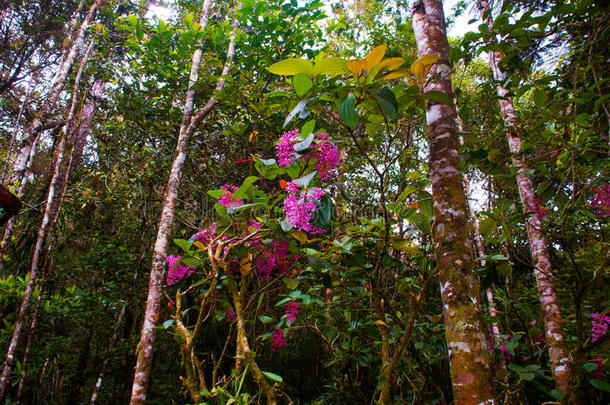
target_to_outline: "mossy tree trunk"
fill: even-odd
[[[435,219],[432,230],[436,260],[439,276],[454,398],[455,404],[490,404],[495,403],[491,372],[489,364],[486,335],[479,302],[480,290],[478,278],[474,270],[472,247],[468,233],[467,209],[462,175],[458,169],[458,136],[456,126],[456,116],[453,106],[430,100],[425,108],[429,134],[430,164]],[[449,51],[442,2],[438,0],[419,1],[414,3],[412,20],[419,56],[434,54],[440,58],[432,67],[423,91],[440,91],[452,99],[451,69],[449,63]]]

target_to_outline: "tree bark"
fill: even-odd
[[[93,39],[83,58],[75,80],[71,108],[62,132],[62,137],[57,149],[57,155],[53,175],[49,189],[42,221],[38,231],[37,239],[33,253],[29,278],[15,325],[13,335],[7,353],[7,359],[0,377],[0,401],[6,393],[9,375],[14,362],[14,357],[24,324],[31,297],[36,281],[40,260],[47,238],[55,221],[60,204],[66,179],[67,171],[65,156],[66,150],[70,150],[70,128],[76,107],[76,101],[78,94],[79,82],[87,62],[89,54],[93,46]],[[99,4],[103,0],[97,0],[94,4]]]
[[[41,301],[42,301],[43,287],[43,278],[41,278],[39,292],[34,310],[31,321],[30,328],[28,333],[26,345],[22,363],[22,367],[21,372],[16,399],[16,404],[21,404],[23,401],[23,397],[25,382],[27,375],[27,363],[29,356],[30,349],[35,336],[39,313]]]
[[[494,392],[489,364],[486,336],[479,303],[479,282],[475,272],[467,224],[467,210],[462,176],[458,169],[458,138],[455,113],[452,106],[434,101],[428,101],[426,111],[429,136],[430,162],[435,219],[432,230],[436,260],[439,276],[454,398],[455,404],[495,404]],[[452,90],[449,61],[449,51],[442,2],[438,0],[419,1],[414,2],[412,21],[419,55],[434,54],[440,58],[431,68],[429,79],[424,85],[424,92],[434,90],[443,92],[452,100]]]
[[[140,341],[137,348],[137,356],[130,405],[140,405],[145,403],[153,355],[154,331],[157,321],[162,296],[161,291],[164,273],[164,261],[167,254],[168,242],[175,211],[182,174],[182,168],[187,156],[191,139],[196,129],[201,122],[211,111],[217,102],[214,96],[194,115],[194,107],[195,91],[194,86],[198,79],[198,75],[203,49],[203,38],[193,55],[189,81],[189,88],[186,94],[183,113],[178,140],[166,191],[153,254],[150,276],[148,295]],[[225,82],[225,78],[229,73],[235,51],[235,35],[233,34],[230,41],[225,64],[215,90],[217,92],[223,89]],[[205,0],[202,5],[200,24],[200,29],[205,30],[213,0]]]
[[[494,78],[498,83],[496,87],[501,115],[504,122],[510,151],[513,155],[511,164],[518,169],[516,179],[524,211],[527,216],[526,224],[531,253],[534,264],[534,272],[539,293],[546,333],[546,342],[549,348],[549,355],[551,363],[551,370],[556,387],[559,391],[566,392],[569,383],[570,363],[568,351],[563,331],[559,302],[554,283],[554,276],[547,245],[546,238],[542,230],[542,218],[538,211],[538,204],[533,183],[530,177],[526,174],[527,166],[524,156],[521,151],[521,135],[512,98],[507,90],[502,85],[505,79],[505,75],[500,68],[501,54],[496,51],[489,51],[489,62]],[[482,17],[491,29],[492,23],[491,14],[487,0],[478,0],[477,5]]]

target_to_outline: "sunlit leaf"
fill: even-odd
[[[296,58],[291,58],[276,63],[268,67],[268,71],[275,74],[282,75],[295,75],[301,73],[313,78],[314,73],[314,69],[312,63],[308,60]]]
[[[292,80],[292,84],[298,96],[301,97],[307,93],[313,86],[313,82],[307,75],[302,73],[299,73],[294,76]]]
[[[330,57],[319,60],[316,64],[314,68],[314,75],[320,75],[318,74],[327,75],[334,75],[343,73],[347,72],[346,63],[344,59],[337,57]]]
[[[379,45],[373,49],[366,55],[364,59],[366,63],[365,70],[366,68],[367,73],[371,72],[375,66],[379,64],[382,60],[385,54],[387,49],[387,45]]]
[[[422,82],[428,73],[431,68],[432,64],[440,58],[436,55],[432,54],[427,54],[422,57],[413,63],[410,68],[411,71],[415,77],[419,82]]]

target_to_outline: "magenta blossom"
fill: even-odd
[[[279,347],[281,347],[285,345],[287,341],[285,337],[284,338],[285,331],[282,329],[277,329],[272,335],[272,340],[271,351],[273,352]]]
[[[232,321],[235,321],[236,319],[236,315],[234,311],[231,307],[225,309],[226,317]]]
[[[226,184],[222,188],[226,192],[220,197],[219,203],[226,208],[233,208],[244,204],[243,199],[241,198],[233,198],[234,193],[236,192],[238,188],[234,186],[230,186]]]
[[[320,142],[313,154],[317,159],[315,166],[321,180],[328,180],[336,175],[338,167],[340,163],[340,159],[337,147],[334,143],[328,140],[328,133],[322,132],[317,135]]]
[[[592,323],[592,342],[596,342],[601,336],[605,335],[608,329],[610,322],[610,316],[607,316],[606,313],[600,315],[599,313],[591,313]]]
[[[610,216],[610,184],[605,184],[599,188],[593,189],[596,194],[591,203],[591,206],[597,216],[601,217]]]
[[[284,304],[286,319],[287,317],[287,324],[291,324],[295,321],[297,316],[299,312],[300,306],[298,302],[294,301],[289,301]]]
[[[167,279],[167,284],[170,285],[175,283],[179,281],[185,277],[190,275],[194,272],[193,268],[182,263],[181,263],[176,266],[176,262],[181,258],[173,255],[166,256],[166,261],[168,264],[169,269]]]
[[[286,186],[286,190],[289,194],[284,201],[284,210],[286,215],[286,219],[294,228],[315,234],[324,232],[323,229],[314,226],[310,223],[313,213],[317,210],[317,205],[324,194],[324,191],[318,188],[306,189],[299,191],[300,185],[293,181]]]
[[[294,146],[297,142],[296,138],[299,136],[299,129],[287,132],[286,132],[281,136],[276,148],[278,155],[278,166],[290,166],[293,162],[295,155]]]

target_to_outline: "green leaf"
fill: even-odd
[[[589,380],[590,384],[596,388],[606,392],[610,392],[610,384],[604,381],[597,379],[593,378]]]
[[[188,252],[192,245],[192,244],[193,243],[183,239],[174,239],[173,242],[178,246],[185,252]]]
[[[307,121],[302,127],[300,132],[301,136],[307,136],[312,133],[315,127],[315,120],[309,120],[311,121]]]
[[[416,191],[417,191],[417,188],[416,187],[412,185],[409,185],[405,187],[403,191],[398,198],[397,201],[400,202],[404,201],[407,197]]]
[[[217,190],[210,190],[206,193],[209,195],[213,198],[218,200],[219,199],[228,191],[220,189],[219,189]]]
[[[357,126],[358,122],[358,116],[357,112],[355,108],[355,96],[351,93],[345,97],[340,106],[340,115],[343,121],[347,127],[353,129]]]
[[[276,374],[270,372],[262,371],[263,374],[268,378],[273,381],[277,382],[282,383],[283,381],[282,377]]]
[[[298,287],[299,283],[299,280],[290,278],[283,278],[283,280],[286,285],[290,290],[294,290]]]
[[[344,59],[337,57],[330,57],[319,60],[316,64],[314,68],[314,76],[319,74],[328,75],[335,75],[345,73],[347,73],[346,62]]]
[[[451,99],[444,93],[440,91],[435,90],[431,90],[423,94],[423,99],[426,100],[430,100],[445,104],[452,106],[453,104]]]
[[[259,315],[259,319],[263,324],[267,324],[271,322],[272,322],[273,318],[269,317],[270,316]]]
[[[173,324],[175,320],[173,319],[170,319],[166,320],[163,324],[164,329],[167,329]]]
[[[381,109],[385,115],[392,119],[396,117],[397,106],[397,102],[394,94],[389,88],[385,87],[380,90],[376,96],[376,100]]]
[[[290,232],[293,228],[293,227],[287,220],[283,220],[280,224],[281,228],[284,232]]]
[[[294,76],[292,80],[292,84],[298,96],[301,97],[305,95],[313,86],[312,80],[306,75],[302,73],[299,73]]]
[[[314,70],[313,66],[310,61],[302,59],[296,58],[291,58],[276,63],[268,67],[268,71],[275,74],[280,75],[288,75],[292,76],[300,73],[304,74],[310,77],[314,77]]]
[[[259,180],[259,176],[248,176],[244,181],[242,185],[235,191],[233,195],[233,199],[237,199],[245,197],[248,190],[252,185],[254,183]]]
[[[598,369],[598,365],[595,363],[587,363],[583,364],[583,369],[587,372],[589,373]]]

